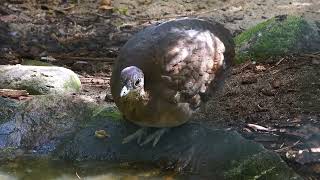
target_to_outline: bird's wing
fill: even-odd
[[[198,107],[201,101],[201,95],[208,91],[213,81],[220,75],[227,64],[226,63],[224,55],[226,48],[223,42],[207,27],[203,26],[202,21],[198,20],[194,20],[195,22],[178,22],[180,25],[172,25],[162,29],[162,36],[157,43],[157,55],[158,59],[161,63],[161,76],[163,87],[160,93],[165,93],[166,97],[173,100],[173,102],[185,102],[190,103],[191,107]],[[191,24],[196,22],[201,22],[200,24]]]

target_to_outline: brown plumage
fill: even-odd
[[[121,50],[118,59],[115,64],[111,80],[112,94],[116,104],[127,120],[144,127],[171,127],[178,126],[188,121],[193,113],[202,104],[204,95],[208,95],[217,84],[216,82],[221,81],[225,71],[231,64],[234,54],[234,46],[231,35],[228,30],[224,28],[220,24],[199,19],[187,18],[183,18],[148,27],[137,34],[127,42]]]

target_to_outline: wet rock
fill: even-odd
[[[237,54],[237,61],[242,62],[248,59],[252,59],[260,61],[263,61],[273,56],[283,56],[298,53],[307,53],[318,52],[320,49],[320,38],[319,29],[316,25],[315,26],[316,22],[312,20],[302,18],[302,17],[282,15],[283,16],[277,16],[261,23],[247,30],[235,37],[236,48]]]
[[[300,126],[299,129],[290,130],[286,133],[291,134],[292,134],[299,138],[300,139],[293,148],[289,149],[291,150],[285,153],[287,158],[296,162],[302,165],[316,163],[320,164],[320,147],[319,149],[320,141],[320,128],[316,126],[313,124],[305,124],[307,125]]]
[[[116,108],[111,106],[107,107],[99,106],[71,96],[35,96],[31,99],[22,102],[4,98],[0,98],[0,141],[2,145],[0,149],[0,157],[4,157],[8,151],[13,152],[14,149],[23,149],[18,152],[28,152],[32,154],[54,152],[49,156],[56,159],[83,161],[102,161],[111,163],[142,162],[154,164],[167,169],[171,169],[186,178],[193,177],[204,179],[212,178],[223,179],[237,179],[241,178],[250,179],[254,177],[263,177],[267,179],[286,179],[299,178],[278,155],[267,150],[261,145],[245,139],[235,132],[210,128],[203,124],[191,123],[171,129],[163,136],[155,147],[150,144],[141,147],[135,141],[122,145],[122,139],[137,130],[138,127],[123,120]],[[156,129],[150,129],[151,133]]]
[[[68,69],[60,67],[50,66],[29,66],[17,65],[13,66],[7,65],[0,65],[0,88],[5,89],[18,89],[27,90],[29,94],[61,94],[65,93],[78,92],[81,87],[81,83],[77,75],[72,71]]]
[[[261,176],[273,179],[289,179],[296,176],[277,155],[266,150],[262,146],[242,138],[238,133],[229,131],[208,128],[202,124],[190,123],[171,129],[163,136],[154,148],[151,143],[144,146],[140,146],[134,141],[127,144],[122,144],[122,139],[128,135],[136,131],[139,127],[122,120],[112,120],[109,110],[100,112],[105,115],[97,114],[95,120],[91,122],[88,126],[80,131],[73,137],[60,146],[54,155],[63,159],[80,161],[97,160],[116,162],[149,162],[154,163],[163,168],[168,168],[183,174],[191,174],[198,178],[210,178],[214,177],[220,179],[236,179],[241,177],[247,179],[257,176]],[[110,137],[106,139],[100,139],[95,136],[97,130],[101,130],[101,128],[110,134]],[[264,171],[271,171],[265,174]],[[156,129],[151,129],[150,133]]]
[[[0,97],[0,150],[11,148],[22,148],[34,150],[40,149],[46,152],[55,148],[55,144],[59,141],[59,138],[63,137],[73,132],[88,120],[92,113],[90,108],[91,106],[88,102],[71,96],[48,95],[44,96],[34,96],[30,99],[25,101],[19,101]]]

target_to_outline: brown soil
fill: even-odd
[[[118,0],[113,2],[114,12],[99,9],[99,2],[87,1],[79,3],[62,3],[62,1],[33,1],[11,0],[7,2],[0,2],[0,51],[1,64],[10,64],[25,63],[27,59],[34,59],[38,60],[44,57],[54,58],[49,63],[69,67],[80,75],[83,86],[82,91],[79,95],[101,103],[112,102],[109,83],[112,62],[117,55],[121,46],[135,33],[144,27],[157,22],[184,16],[200,16],[213,17],[217,21],[225,25],[235,35],[256,24],[275,15],[288,14],[302,15],[312,19],[320,19],[320,2],[316,0],[248,0],[209,0],[203,1],[185,0]],[[320,54],[309,55],[269,59],[262,64],[247,63],[235,66],[226,82],[224,89],[213,98],[194,118],[200,121],[209,122],[212,126],[236,129],[246,137],[261,143],[266,147],[279,153],[293,167],[306,176],[315,178],[320,175],[319,160],[319,154],[309,153],[306,157],[297,151],[309,148],[320,147],[320,78]]]

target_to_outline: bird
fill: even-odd
[[[233,40],[230,31],[220,24],[214,21],[206,19],[186,17],[167,21],[147,27],[131,37],[120,50],[119,54],[114,64],[111,79],[111,93],[115,103],[125,119],[141,127],[137,131],[123,139],[124,144],[136,139],[141,146],[153,141],[152,145],[155,146],[159,140],[170,128],[179,126],[189,121],[194,113],[213,95],[213,89],[221,86],[221,82],[224,82],[226,71],[232,66],[235,53]],[[155,132],[146,136],[142,143],[140,143],[149,128],[157,128]]]

